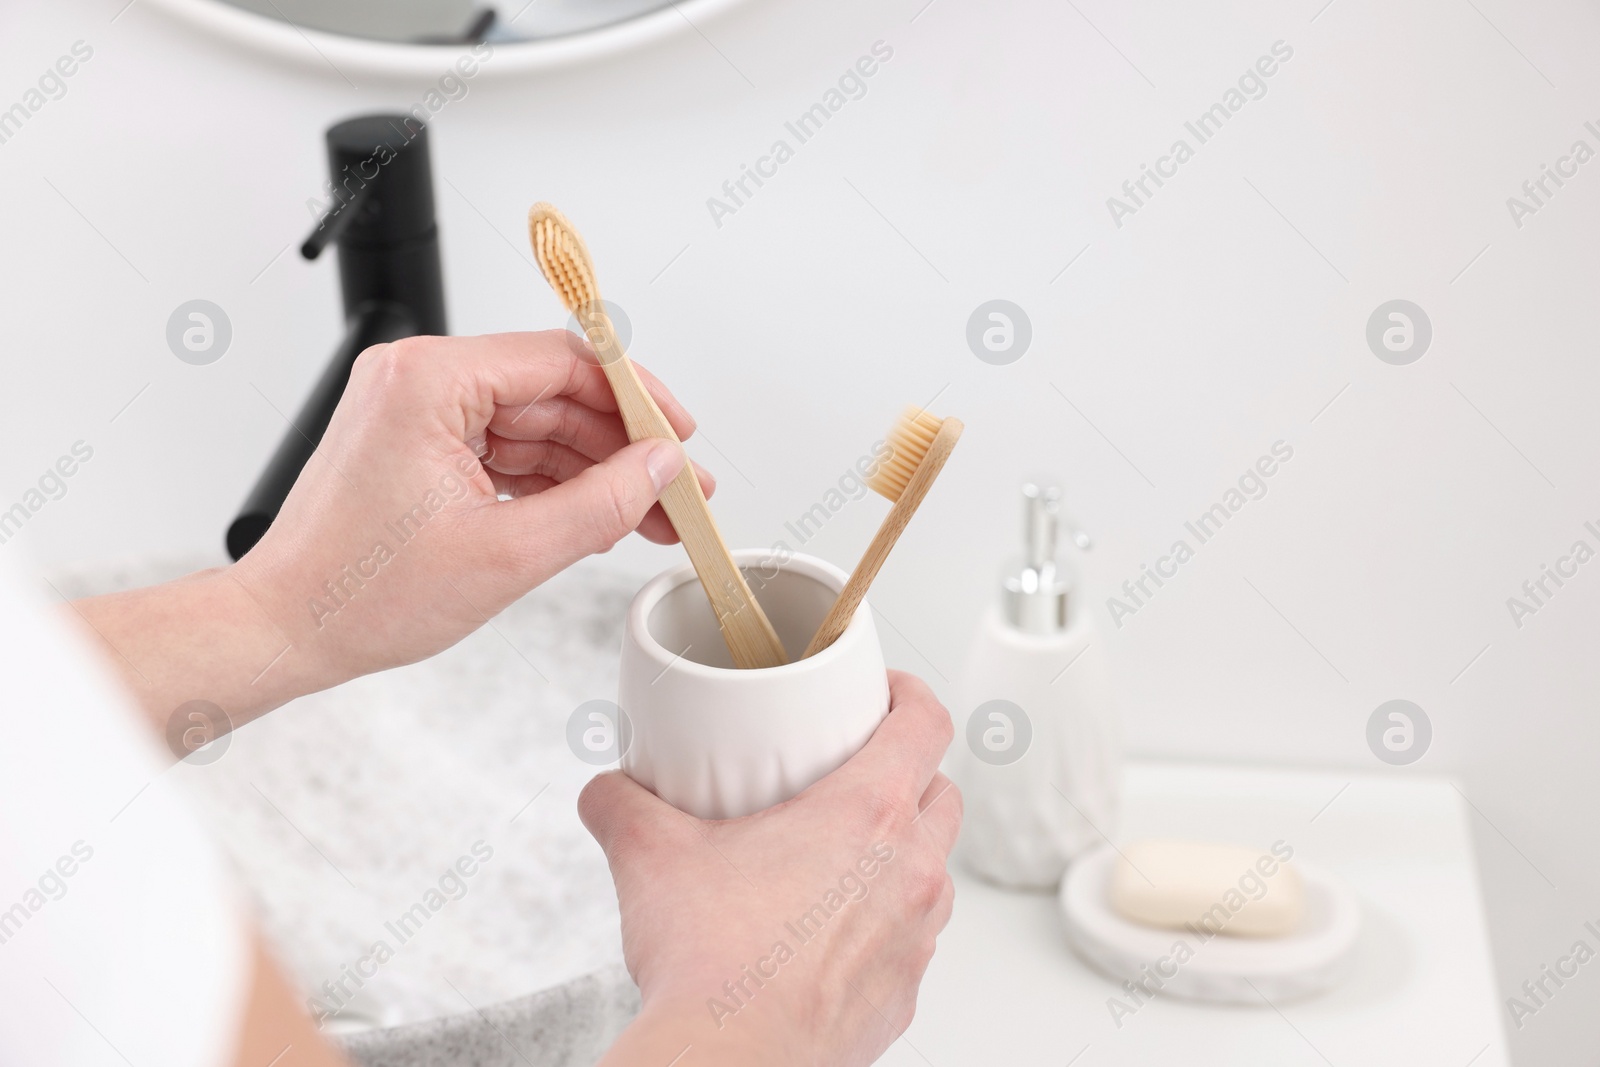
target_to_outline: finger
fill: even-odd
[[[510,442],[529,442],[552,440],[568,445],[595,459],[600,459],[629,443],[630,438],[619,415],[613,411],[600,411],[570,397],[547,397],[514,413],[508,408],[498,409],[488,428],[491,441]]]
[[[661,490],[682,468],[685,458],[680,444],[662,439],[648,439],[629,445],[601,462],[589,465],[567,480],[535,495],[480,511],[497,513],[488,518],[497,525],[490,541],[498,542],[503,559],[520,563],[525,577],[536,584],[588,555],[609,550],[621,538],[639,526],[657,500]]]
[[[696,461],[690,460],[704,496],[709,499],[715,494],[718,483],[714,475]]]
[[[680,538],[659,502],[648,511],[635,531],[653,544],[670,545],[678,543]],[[513,484],[513,490],[506,494],[515,497],[525,496],[540,492],[560,483],[541,475],[522,475],[518,476],[501,476]]]
[[[638,527],[637,532],[647,540],[655,544],[664,545],[676,544],[680,540],[676,531],[661,505],[658,503],[652,507]]]
[[[515,498],[534,495],[560,484],[557,479],[543,474],[509,474],[487,467],[496,494]],[[678,534],[662,507],[658,502],[651,507],[637,528],[639,534],[653,543],[664,545],[676,544],[679,540]],[[695,468],[704,494],[709,498],[715,493],[716,481],[712,475],[696,464]]]
[[[657,503],[650,510],[636,531],[653,543],[665,545],[676,544],[680,540],[676,530],[661,505]],[[691,460],[703,493],[708,499],[714,495],[717,484],[713,475],[697,463]]]
[[[963,799],[959,789],[944,773],[934,773],[918,804],[918,813],[914,820],[929,836],[929,840],[944,856],[948,856],[954,845],[961,826],[963,811]]]
[[[430,338],[433,343],[443,342],[449,368],[464,380],[469,420],[468,434],[481,433],[505,408],[509,421],[536,402],[552,397],[569,397],[600,412],[616,412],[617,406],[614,394],[591,349],[567,330],[554,330],[535,333],[505,333],[470,337]],[[680,438],[693,434],[695,423],[681,403],[658,380],[635,364],[646,387]]]
[[[659,503],[652,507],[638,529],[640,534],[654,543],[666,545],[675,544],[680,540],[676,531],[661,505]],[[709,499],[715,494],[717,484],[713,475],[697,463],[691,460],[703,493]]]
[[[836,772],[841,785],[854,786],[866,783],[880,789],[887,789],[908,806],[921,798],[938,769],[938,765],[953,736],[953,726],[948,712],[937,700],[927,685],[913,675],[898,671],[889,671],[890,711],[861,751]]]
[[[509,408],[512,419],[529,404],[549,396],[567,395],[601,412],[616,412],[615,395],[591,347],[581,338],[568,331],[547,331],[536,334],[500,334],[471,339],[485,343],[479,357],[503,375],[504,391],[497,391],[494,402],[501,408]],[[693,434],[696,422],[665,384],[635,361],[631,361],[643,384],[681,440]],[[525,365],[535,348],[545,367],[543,372]]]
[[[694,420],[658,378],[630,356],[629,360],[638,376],[671,424],[681,440],[693,434],[696,424]],[[566,342],[584,362],[598,366],[598,357],[592,345],[585,336],[569,331],[566,337]]]
[[[640,843],[646,843],[663,828],[686,818],[620,770],[597,775],[581,791],[578,801],[579,818],[614,864],[619,854]]]
[[[488,428],[488,445],[497,454],[510,450],[523,443],[551,440],[571,447],[594,459],[601,459],[629,443],[629,438],[618,413],[599,411],[569,397],[554,397],[541,400],[516,413],[504,408],[498,409]]]
[[[547,442],[516,442],[517,448],[500,450],[485,457],[488,461],[486,468],[497,494],[520,497],[544,491],[575,476],[592,465],[588,458]],[[655,543],[670,544],[678,542],[677,533],[658,503],[649,510],[638,531]],[[695,471],[703,493],[709,500],[716,492],[717,482],[711,473],[695,462]]]
[[[494,441],[490,439],[491,452],[485,456],[485,465],[493,470],[512,475],[541,474],[560,482],[565,482],[593,464],[594,459],[566,445],[553,441],[502,442],[501,449],[493,450]]]
[[[575,474],[589,461],[601,461],[629,443],[618,422],[616,438],[607,438],[598,432],[584,441],[563,440],[556,438],[545,440],[521,440],[507,439],[494,434],[488,436],[482,462],[487,469],[508,474],[544,473],[562,481]],[[709,498],[716,489],[716,478],[696,461],[695,468],[703,493]],[[573,457],[581,457],[582,463],[575,462]]]

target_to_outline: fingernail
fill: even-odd
[[[658,493],[666,487],[684,466],[686,457],[680,445],[670,440],[660,439],[652,447],[646,459],[647,470],[654,486]]]

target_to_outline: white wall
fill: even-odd
[[[874,592],[895,660],[946,685],[1014,530],[1016,483],[1027,474],[1054,475],[1101,545],[1086,562],[1120,678],[1136,753],[1375,768],[1364,725],[1378,703],[1403,696],[1427,709],[1436,738],[1415,772],[1453,772],[1472,803],[1501,979],[1508,993],[1565,950],[1600,909],[1591,814],[1600,802],[1594,700],[1600,564],[1589,565],[1519,630],[1504,601],[1598,519],[1594,289],[1600,281],[1600,162],[1590,163],[1519,229],[1505,199],[1587,132],[1600,18],[1573,0],[1157,4],[754,0],[630,55],[554,74],[483,75],[435,120],[434,145],[451,316],[457,333],[554,326],[564,319],[523,253],[522,214],[535,198],[558,202],[588,234],[608,293],[632,315],[636,352],[694,408],[709,441],[694,450],[723,479],[716,506],[731,542],[769,544],[879,435],[902,403],[929,399],[967,420],[969,437]],[[78,438],[96,455],[18,539],[43,563],[216,549],[225,525],[292,411],[331,349],[338,313],[333,264],[275,255],[309,227],[305,203],[324,175],[319,131],[340,116],[419,100],[425,81],[336,74],[312,54],[288,63],[205,39],[150,4],[110,0],[0,12],[0,107],[80,38],[95,56],[0,152],[6,226],[0,280],[7,331],[0,503],[8,504]],[[1124,627],[1113,626],[1103,602],[1280,438],[1294,459]],[[704,203],[880,39],[895,51],[868,89],[719,229]],[[1104,203],[1280,39],[1294,58],[1120,230]],[[1583,976],[1511,1037],[1521,1063],[1574,1063],[1599,1035],[1600,978]],[[168,312],[193,296],[224,306],[236,331],[231,352],[211,367],[184,366],[164,346]],[[963,341],[968,313],[993,296],[1017,301],[1033,319],[1033,348],[1013,366],[981,364]],[[1363,330],[1374,307],[1401,296],[1427,309],[1435,339],[1420,363],[1390,367],[1368,351]],[[874,500],[850,505],[809,548],[848,565],[883,510]],[[624,560],[653,568],[672,554],[638,547]]]

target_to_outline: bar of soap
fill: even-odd
[[[1158,928],[1185,929],[1205,937],[1221,933],[1246,937],[1275,937],[1296,930],[1304,910],[1304,886],[1298,871],[1289,861],[1294,849],[1281,841],[1264,850],[1223,844],[1175,840],[1142,840],[1123,847],[1110,881],[1109,898],[1113,911],[1131,922]]]

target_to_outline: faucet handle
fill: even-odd
[[[426,126],[408,114],[370,114],[346,120],[331,127],[326,134],[330,179],[329,192],[336,201],[302,245],[301,252],[306,259],[315,259],[331,241],[390,251],[437,239],[436,215]]]
[[[364,185],[349,200],[341,200],[322,217],[318,224],[302,244],[300,250],[302,257],[307,260],[316,260],[329,243],[337,240],[348,228],[350,224],[366,206],[371,197],[372,183]]]

